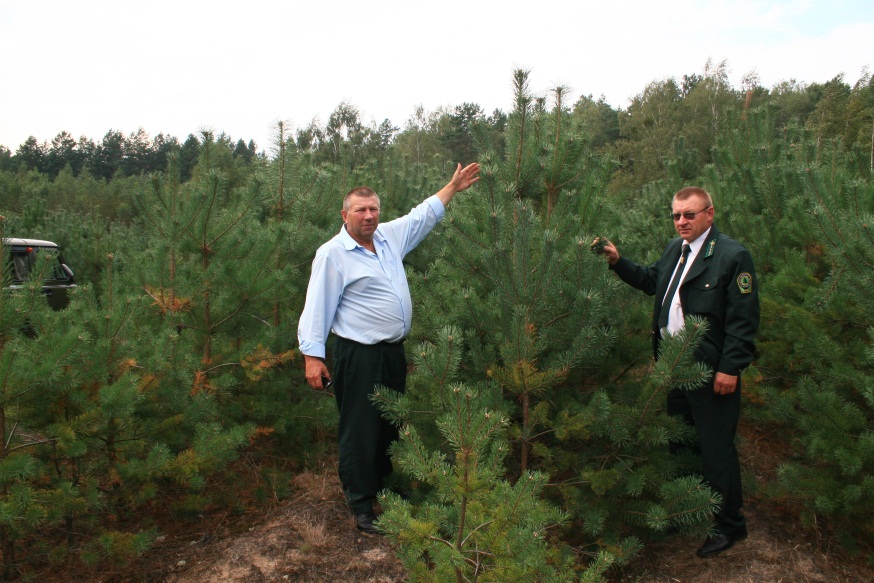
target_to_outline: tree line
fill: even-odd
[[[806,83],[785,79],[770,88],[763,87],[754,71],[746,75],[737,89],[728,81],[728,63],[707,61],[703,72],[651,82],[623,108],[613,108],[603,97],[581,96],[568,107],[575,121],[586,126],[590,146],[611,155],[621,164],[613,185],[633,188],[665,176],[664,158],[678,135],[684,136],[691,157],[684,161],[684,170],[689,176],[711,161],[710,150],[719,131],[727,124],[726,110],[743,111],[765,106],[774,111],[775,123],[783,128],[793,124],[809,129],[819,142],[839,139],[848,146],[869,150],[874,167],[874,130],[870,122],[872,95],[871,73],[866,69],[855,83],[849,84],[842,73],[825,82]],[[393,153],[418,162],[473,160],[476,140],[500,149],[508,115],[499,109],[487,115],[477,103],[466,103],[429,112],[418,106],[400,128],[390,120],[366,122],[356,106],[343,101],[322,124],[317,118],[283,137],[292,149],[310,154],[315,162],[355,165]],[[110,129],[99,143],[83,135],[78,140],[63,130],[48,143],[31,136],[13,151],[0,145],[0,171],[36,171],[54,178],[66,167],[76,177],[82,172],[103,180],[166,171],[168,153],[178,152],[181,176],[188,181],[200,151],[200,132],[181,139],[161,133],[151,138],[142,127],[129,135]],[[259,145],[220,133],[215,138],[241,166],[250,166],[271,156]],[[545,96],[535,98],[545,107]]]
[[[12,153],[0,145],[0,169],[12,171],[35,171],[55,178],[65,168],[75,177],[84,172],[95,178],[109,180],[115,177],[126,177],[167,171],[167,156],[172,152],[177,152],[182,165],[180,169],[184,180],[190,179],[192,170],[200,153],[201,143],[195,135],[191,134],[181,143],[177,138],[160,133],[151,139],[142,128],[128,135],[116,130],[109,130],[99,143],[83,135],[78,140],[66,131],[61,132],[49,143],[41,143],[32,135]],[[239,160],[244,164],[251,164],[259,155],[254,142],[250,140],[247,145],[242,139],[233,142],[228,136],[222,135],[217,138],[230,152],[232,157]]]

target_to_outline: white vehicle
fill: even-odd
[[[24,282],[28,280],[34,267],[37,255],[41,253],[52,253],[55,258],[51,269],[43,283],[43,294],[47,296],[49,305],[54,309],[64,309],[69,302],[68,291],[76,286],[73,272],[63,261],[58,245],[50,241],[34,239],[10,238],[3,238],[3,244],[9,267],[8,271],[11,276],[7,281],[5,272],[4,277],[7,289],[20,289]]]

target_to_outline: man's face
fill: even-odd
[[[677,232],[684,241],[691,243],[707,230],[712,225],[714,214],[714,208],[707,203],[702,197],[692,196],[684,200],[674,200],[672,207],[672,214],[676,217],[679,213],[680,217],[674,219],[674,225]],[[695,212],[694,216],[688,215]]]
[[[362,244],[371,242],[375,231],[378,225],[380,210],[378,197],[364,197],[356,195],[352,195],[349,199],[349,208],[341,212],[348,233],[355,241]]]

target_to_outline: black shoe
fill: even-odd
[[[715,556],[724,551],[731,548],[736,542],[743,540],[747,538],[747,530],[743,528],[731,536],[719,533],[707,538],[702,545],[696,552],[698,556],[705,558]]]
[[[375,514],[371,511],[366,511],[368,512],[359,513],[355,515],[356,526],[358,530],[367,534],[380,534],[383,532],[375,525],[376,519],[377,521]]]

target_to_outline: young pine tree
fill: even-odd
[[[42,293],[42,280],[52,267],[50,254],[37,254],[29,279],[14,290],[7,287],[13,282],[11,261],[2,245],[0,264],[3,287],[0,291],[0,417],[0,547],[3,559],[2,577],[6,579],[19,575],[27,558],[18,556],[19,542],[34,535],[45,525],[62,525],[71,536],[69,517],[74,511],[96,508],[93,485],[56,479],[56,467],[44,452],[56,449],[62,434],[46,422],[46,414],[62,406],[70,388],[66,371],[73,368],[84,352],[83,338],[65,335],[55,340],[45,334],[51,311]],[[0,239],[4,233],[5,220],[0,216]]]
[[[852,164],[840,163],[806,167],[805,193],[813,203],[810,220],[818,235],[819,248],[824,250],[832,269],[810,300],[819,328],[809,342],[820,359],[812,375],[801,379],[794,391],[782,393],[779,413],[792,424],[798,445],[803,453],[802,459],[787,462],[781,466],[779,474],[781,490],[802,500],[805,520],[812,522],[817,515],[828,517],[848,548],[858,550],[872,540],[874,511],[874,348],[874,304],[870,292],[874,277],[874,188],[869,180],[851,175]],[[838,147],[832,155],[840,159],[844,154]]]
[[[399,555],[416,581],[566,581],[576,577],[574,555],[556,545],[556,529],[567,519],[564,513],[540,497],[549,477],[540,472],[526,472],[514,483],[505,478],[504,459],[509,450],[505,432],[508,422],[499,388],[494,382],[479,383],[476,387],[455,381],[462,356],[462,339],[459,330],[448,327],[439,333],[436,344],[423,343],[416,347],[415,372],[405,394],[382,390],[374,398],[393,420],[401,425],[401,439],[392,447],[393,463],[417,484],[417,503],[387,491],[379,496],[384,509],[378,524],[399,543]],[[614,559],[607,553],[600,553],[594,563],[586,567],[581,581],[598,581]],[[435,428],[443,443],[432,440]],[[420,435],[417,426],[429,430]]]
[[[668,455],[668,441],[688,438],[688,430],[664,413],[665,391],[679,383],[700,382],[701,372],[688,373],[694,336],[681,349],[683,367],[667,371],[643,367],[648,357],[636,356],[630,361],[609,356],[616,339],[615,330],[646,330],[645,321],[617,280],[605,272],[603,260],[589,252],[593,233],[608,226],[608,204],[601,192],[612,164],[588,150],[585,133],[571,123],[559,90],[552,110],[528,94],[526,73],[517,74],[516,109],[509,115],[504,157],[492,152],[481,153],[482,179],[471,192],[453,202],[439,237],[440,257],[423,276],[411,275],[415,298],[420,298],[413,335],[421,339],[448,325],[464,330],[465,350],[459,362],[459,381],[466,387],[499,386],[485,393],[492,411],[501,411],[508,421],[506,433],[510,449],[504,453],[502,478],[514,487],[534,473],[550,476],[543,488],[528,492],[557,504],[569,517],[564,527],[553,530],[558,539],[577,548],[600,548],[625,561],[640,544],[632,532],[662,530],[672,525],[693,530],[706,530],[715,501],[712,492],[677,459]],[[426,419],[404,419],[417,441],[436,449],[447,439],[442,430]],[[442,412],[447,389],[434,384],[410,408],[438,416]],[[581,553],[572,559],[583,565],[588,559]],[[648,343],[633,345],[648,354]],[[622,349],[632,348],[623,338]]]

